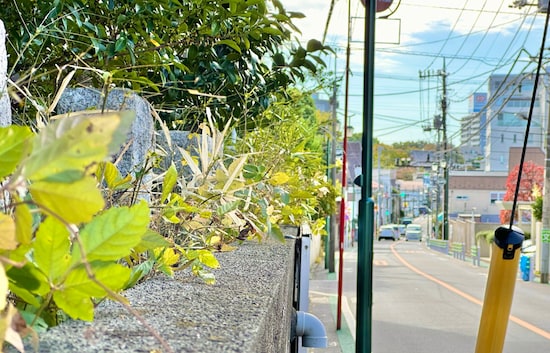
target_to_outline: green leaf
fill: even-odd
[[[148,250],[152,250],[171,246],[171,243],[164,237],[160,234],[150,229],[148,229],[142,238],[140,242],[134,249],[138,253],[144,252]]]
[[[241,49],[235,41],[227,39],[223,40],[221,40],[215,43],[214,45],[226,45],[228,46],[239,53],[243,53],[241,51]]]
[[[119,52],[125,49],[126,47],[127,41],[126,37],[122,36],[120,37],[119,37],[115,44],[115,52]]]
[[[7,272],[8,277],[10,281],[10,285],[14,285],[35,294],[43,295],[49,292],[49,283],[46,277],[31,263],[26,263],[22,268],[15,267],[11,267]]]
[[[57,291],[53,293],[53,299],[57,306],[73,319],[78,319],[86,321],[93,321],[94,315],[94,305],[90,297],[75,290],[68,289],[61,291]]]
[[[132,176],[128,175],[123,179],[120,172],[114,164],[110,162],[101,162],[98,167],[96,174],[100,180],[103,179],[106,183],[109,189],[113,190],[126,189],[131,186]]]
[[[81,180],[69,184],[63,183],[37,182],[30,185],[29,190],[35,202],[46,210],[62,218],[67,222],[77,224],[90,221],[94,215],[104,207],[104,201],[100,192],[96,187],[96,181],[91,177],[86,177]]]
[[[69,232],[63,224],[53,217],[47,217],[37,230],[36,237],[34,244],[34,255],[35,261],[40,270],[48,277],[51,282],[54,282],[68,270],[70,265],[70,253],[69,255],[70,245]]]
[[[126,207],[113,208],[109,209],[100,215],[96,217],[81,230],[80,237],[88,261],[96,260],[115,261],[130,254],[133,247],[139,244],[148,227],[149,221],[149,208],[143,200],[142,202],[130,208]],[[79,261],[82,259],[79,247],[73,247],[73,261]]]
[[[163,183],[161,198],[162,203],[166,200],[168,196],[172,191],[177,182],[178,177],[176,168],[174,164],[171,164],[171,165],[166,172]]]
[[[312,39],[308,41],[307,46],[307,51],[309,52],[313,52],[317,51],[322,50],[325,48],[323,44],[318,40],[314,39]]]
[[[279,226],[275,225],[272,225],[270,234],[272,235],[278,240],[282,242],[286,241],[285,240],[285,237]]]
[[[152,258],[148,260],[137,265],[132,267],[132,272],[130,277],[124,288],[127,289],[132,287],[137,284],[137,282],[147,275],[154,269],[155,262]]]
[[[23,158],[32,148],[31,139],[32,134],[29,128],[11,125],[7,127],[0,127],[0,162],[0,179],[12,173]]]
[[[24,165],[24,174],[27,178],[37,180],[46,178],[53,175],[57,175],[66,170],[83,170],[94,162],[100,162],[110,154],[115,153],[126,139],[126,134],[135,114],[124,111],[113,114],[101,114],[80,115],[62,118],[49,125],[36,136],[33,151]]]
[[[82,265],[70,272],[60,289],[53,294],[53,298],[58,307],[75,319],[80,319],[89,321],[93,320],[93,312],[94,306],[91,298],[102,298],[108,295],[106,291],[89,277]],[[120,290],[128,282],[131,272],[131,270],[121,265],[114,263],[91,262],[95,279],[107,287],[116,292]]]

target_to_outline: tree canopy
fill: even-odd
[[[536,164],[532,161],[528,161],[523,164],[523,166],[519,190],[517,200],[520,201],[534,201],[536,197],[536,190],[542,190],[544,183],[544,167]],[[513,201],[514,199],[519,172],[519,163],[510,173],[506,182],[506,192],[503,198],[503,201]],[[510,210],[501,210],[500,215],[500,220],[501,224],[506,224],[510,222],[511,212]]]
[[[130,88],[139,92],[151,101],[174,126],[190,128],[202,121],[207,107],[211,110],[220,126],[233,119],[234,125],[242,129],[254,127],[254,117],[271,103],[276,95],[325,64],[317,54],[329,50],[316,40],[310,40],[304,48],[292,35],[300,30],[291,22],[304,14],[286,11],[278,0],[194,0],[190,1],[168,0],[125,0],[121,1],[55,0],[10,0],[11,4],[0,8],[0,17],[5,23],[8,39],[9,65],[17,85],[36,101],[50,102],[62,78],[75,69],[74,83],[109,89],[111,85]]]

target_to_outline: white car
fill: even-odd
[[[405,241],[414,240],[422,241],[422,229],[420,225],[411,223],[407,225],[405,232]]]
[[[385,239],[390,239],[394,241],[399,239],[399,233],[395,231],[393,226],[391,225],[385,225],[381,226],[378,232],[378,240]]]

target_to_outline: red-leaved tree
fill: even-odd
[[[532,201],[536,198],[533,195],[533,190],[536,185],[541,191],[544,183],[544,167],[536,164],[531,161],[523,163],[523,167],[518,196],[517,201]],[[513,201],[517,184],[519,169],[519,163],[510,173],[506,182],[506,192],[503,201]],[[500,220],[501,224],[509,224],[511,215],[511,210],[500,210]],[[517,219],[517,210],[514,219]]]

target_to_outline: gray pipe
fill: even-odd
[[[309,313],[301,311],[296,311],[296,336],[302,336],[302,346],[307,347],[326,348],[328,345],[328,341],[327,337],[326,330],[322,322],[315,316]]]

